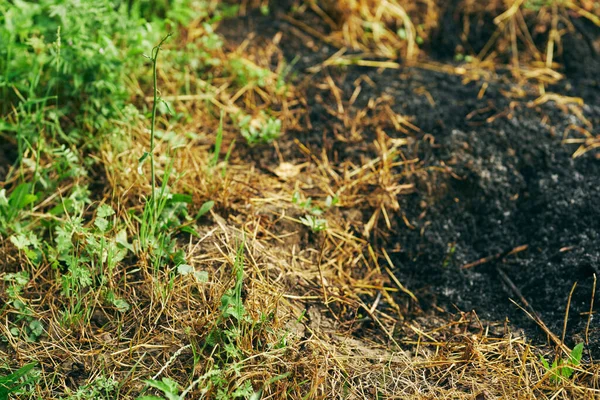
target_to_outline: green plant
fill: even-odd
[[[220,308],[223,318],[233,317],[238,323],[238,328],[240,323],[244,321],[249,322],[251,321],[248,316],[242,301],[242,293],[244,273],[244,256],[245,244],[243,240],[238,249],[234,263],[235,280],[235,284],[233,288],[228,290],[221,298],[221,306]]]
[[[157,204],[156,191],[156,183],[155,160],[154,156],[155,148],[155,139],[156,117],[157,110],[160,99],[158,94],[157,73],[157,65],[159,53],[163,44],[172,34],[168,34],[152,49],[151,56],[145,56],[151,60],[152,66],[153,88],[153,103],[151,116],[150,135],[150,146],[149,151],[144,153],[138,163],[143,163],[146,158],[149,158],[151,171],[151,193],[149,201],[149,208],[147,224],[155,224],[158,222],[159,208]],[[165,183],[163,183],[163,188],[165,187]]]
[[[250,61],[244,58],[233,58],[229,60],[228,67],[232,74],[236,77],[236,81],[240,87],[249,86],[257,86],[262,88],[266,87],[269,79],[273,74],[269,69],[263,68],[256,65]]]
[[[442,267],[447,267],[451,263],[453,258],[456,251],[456,244],[457,243],[453,242],[448,244],[448,250],[446,255],[442,263]]]
[[[184,275],[191,272],[185,262],[185,254],[180,250],[176,250],[176,241],[171,237],[174,231],[180,230],[198,236],[197,232],[190,226],[193,219],[188,215],[187,206],[193,201],[190,195],[170,193],[169,182],[173,170],[172,159],[166,167],[163,176],[160,188],[156,188],[155,154],[155,139],[157,135],[156,124],[156,116],[159,103],[164,102],[159,96],[157,77],[157,71],[158,57],[163,44],[172,34],[168,34],[152,49],[151,56],[146,57],[152,61],[153,91],[153,103],[150,128],[150,147],[139,160],[139,170],[146,159],[150,161],[151,187],[151,193],[145,204],[142,216],[140,220],[139,241],[139,250],[151,253],[153,266],[161,265],[162,261],[168,259],[172,260],[178,269],[178,273]],[[206,201],[201,208],[196,218],[200,218],[204,213],[208,212],[214,203]],[[200,273],[193,275],[200,280],[204,279],[204,275]]]
[[[184,256],[175,249],[177,243],[172,239],[171,234],[174,229],[183,229],[181,218],[187,218],[187,204],[191,203],[191,196],[180,194],[170,194],[169,181],[172,171],[172,159],[166,168],[162,178],[162,184],[157,191],[154,151],[155,153],[156,117],[158,104],[163,101],[158,95],[157,72],[157,66],[159,53],[163,44],[172,34],[168,34],[152,49],[151,56],[146,56],[152,61],[153,91],[153,103],[150,128],[150,147],[139,160],[140,167],[147,158],[150,162],[151,186],[151,193],[145,204],[140,222],[139,239],[139,251],[150,252],[155,269],[164,260],[170,258],[175,261],[177,267],[185,262]],[[185,231],[193,231],[189,226],[185,224]]]
[[[574,368],[580,364],[583,352],[584,344],[580,343],[573,348],[568,359],[556,358],[550,366],[548,362],[543,356],[540,356],[540,360],[546,370],[551,373],[550,379],[552,383],[557,384],[563,380],[571,377],[574,371]]]
[[[212,169],[216,168],[219,162],[219,156],[221,151],[223,135],[223,112],[221,112],[219,123],[219,127],[217,131],[215,142],[215,147],[213,155],[208,166]],[[231,151],[232,151],[235,144],[235,138],[231,143],[223,161],[224,161],[223,167],[221,173],[222,176],[225,176],[227,164],[231,155]]]
[[[318,206],[312,205],[312,198],[310,197],[305,200],[302,200],[300,192],[295,191],[292,197],[292,204],[297,205],[306,211],[307,211],[313,215],[318,216],[323,215],[325,211],[335,206],[339,203],[339,198],[336,196],[332,196],[328,195],[325,200],[324,209]]]
[[[26,365],[20,368],[16,371],[8,375],[0,376],[0,400],[8,400],[9,395],[19,395],[22,388],[32,383],[34,383],[37,377],[31,373],[36,364],[35,362]]]
[[[541,10],[541,8],[551,6],[558,1],[554,0],[526,0],[523,4],[524,8],[529,10],[536,11],[536,12]]]
[[[249,145],[264,144],[270,143],[279,138],[281,134],[281,129],[282,125],[281,120],[271,117],[265,117],[257,119],[253,119],[249,116],[244,116],[238,123],[242,135],[246,140]]]
[[[473,61],[474,60],[473,56],[469,55],[465,55],[461,53],[456,53],[454,57],[455,61],[461,62],[463,61],[467,63],[469,63]]]
[[[307,226],[314,232],[318,232],[325,231],[327,228],[327,220],[318,218],[316,216],[312,215],[308,215],[304,216],[300,216],[299,218],[300,222],[306,226]]]
[[[6,195],[6,189],[0,189],[0,233],[8,234],[8,228],[12,226],[12,230],[16,229],[13,224],[17,221],[19,214],[38,199],[36,195],[31,193],[33,189],[32,185],[28,183],[22,183],[13,189],[8,197]]]
[[[76,392],[67,396],[62,398],[62,400],[90,400],[94,399],[101,400],[108,400],[116,398],[115,396],[119,383],[114,379],[103,376],[99,376],[90,383],[78,388]]]
[[[168,400],[181,400],[184,398],[178,394],[180,390],[178,383],[169,378],[163,377],[161,381],[155,380],[146,380],[145,383],[149,386],[159,390],[164,394],[164,397]],[[163,398],[155,396],[149,395],[145,395],[137,398],[137,400],[163,400]]]

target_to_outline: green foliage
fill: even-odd
[[[13,189],[7,198],[6,189],[0,189],[0,233],[6,234],[8,227],[12,226],[18,219],[20,212],[26,209],[26,207],[32,205],[38,199],[36,195],[31,193],[32,191],[32,185],[28,183],[22,183]]]
[[[213,207],[215,203],[213,202],[215,201],[208,201],[204,203],[203,203],[199,210],[198,211],[195,218],[197,220],[199,219],[210,211]]]
[[[333,196],[328,195],[325,200],[324,208],[317,206],[312,203],[312,198],[302,199],[300,192],[295,191],[292,197],[292,203],[298,206],[304,210],[315,216],[320,216],[324,214],[327,210],[335,206],[339,203],[339,199],[337,196]]]
[[[100,376],[95,379],[91,383],[81,387],[74,393],[62,398],[62,400],[110,400],[116,398],[116,394],[119,384],[116,380],[102,376]]]
[[[223,137],[223,112],[221,112],[219,124],[215,141],[215,147],[214,152],[209,164],[209,169],[215,169],[219,163],[219,158],[221,150]],[[221,175],[225,177],[227,163],[228,163],[233,147],[235,143],[235,138],[231,143],[223,161],[223,166],[221,171]]]
[[[161,381],[153,380],[146,380],[145,383],[149,386],[159,390],[164,394],[164,398],[168,400],[181,400],[182,398],[179,394],[179,385],[174,381],[168,378],[163,377]],[[141,396],[136,400],[163,400],[163,398],[155,396]]]
[[[268,79],[273,73],[268,69],[260,67],[243,58],[234,58],[229,60],[228,67],[236,79],[237,84],[242,87],[249,85],[263,88],[267,87]]]
[[[312,215],[308,215],[304,216],[300,216],[299,218],[300,222],[306,226],[307,226],[314,232],[319,232],[323,231],[327,229],[327,220],[318,218],[316,216]]]
[[[22,394],[21,389],[26,386],[35,382],[38,378],[31,372],[36,365],[36,363],[31,363],[22,367],[16,371],[8,375],[0,376],[0,400],[8,400],[10,394],[17,395]]]
[[[68,297],[76,295],[84,289],[90,286],[95,282],[102,284],[106,279],[103,274],[111,274],[117,264],[125,257],[127,250],[119,241],[118,237],[113,231],[113,222],[108,218],[114,216],[114,211],[109,205],[101,205],[97,211],[93,226],[89,227],[84,226],[84,221],[81,214],[83,210],[79,209],[79,215],[74,215],[69,218],[61,225],[57,225],[54,230],[55,246],[47,251],[50,260],[56,269],[63,270],[62,266],[67,266],[66,272],[62,274],[62,294]]]
[[[97,116],[108,116],[118,110],[128,99],[126,80],[128,71],[141,66],[142,61],[136,56],[142,53],[157,36],[157,26],[148,25],[147,21],[128,14],[122,7],[115,7],[115,2],[108,0],[89,2],[77,0],[53,0],[29,1],[17,0],[1,7],[0,37],[10,46],[0,48],[0,70],[7,71],[3,83],[14,87],[20,92],[30,96],[24,100],[45,97],[49,93],[58,94],[61,103],[68,107],[80,105],[82,111],[92,112]],[[32,87],[33,81],[39,81],[38,86]],[[94,124],[103,122],[98,120]]]
[[[574,371],[574,368],[580,364],[584,347],[582,342],[573,348],[568,359],[556,358],[550,366],[548,362],[542,355],[540,359],[545,369],[551,373],[550,379],[552,383],[557,384],[563,380],[571,377]]]
[[[253,119],[249,116],[244,116],[238,123],[242,135],[246,140],[249,145],[264,144],[270,143],[279,138],[281,134],[281,129],[282,125],[281,120],[270,117],[266,118],[263,114],[260,119]]]
[[[327,229],[327,220],[323,218],[318,218],[321,216],[329,209],[339,203],[339,198],[336,196],[333,197],[328,195],[325,200],[324,207],[320,207],[313,204],[311,198],[303,199],[302,200],[300,192],[294,192],[292,199],[292,203],[298,206],[309,213],[309,214],[299,217],[300,222],[304,225],[309,227],[314,232],[320,232]]]
[[[249,318],[243,304],[242,297],[242,293],[244,273],[244,256],[245,244],[242,242],[239,247],[236,256],[234,264],[235,280],[235,286],[224,294],[221,298],[221,305],[220,309],[222,313],[222,317],[225,318],[232,317],[239,323],[243,321],[249,321]]]
[[[128,254],[147,256],[155,271],[162,267],[170,274],[167,280],[170,286],[178,275],[203,283],[209,279],[207,271],[198,271],[186,261],[186,253],[177,246],[176,235],[181,232],[197,235],[195,223],[212,209],[214,201],[206,201],[194,216],[187,210],[193,199],[187,194],[173,193],[170,186],[178,174],[173,169],[172,152],[163,155],[168,161],[164,171],[155,170],[155,140],[162,140],[172,148],[188,145],[186,138],[171,131],[160,131],[159,115],[171,112],[169,105],[160,98],[157,83],[158,53],[165,54],[164,67],[187,95],[203,89],[187,78],[195,74],[209,82],[216,76],[233,77],[236,85],[267,87],[278,76],[241,58],[228,65],[221,65],[222,38],[215,31],[215,22],[237,11],[237,7],[196,0],[100,0],[92,3],[79,0],[11,0],[0,4],[0,140],[15,144],[17,159],[0,194],[0,235],[7,237],[20,254],[23,270],[3,275],[8,299],[2,307],[10,308],[7,328],[16,340],[37,341],[43,336],[46,322],[35,319],[26,290],[43,266],[44,278],[55,278],[61,289],[57,302],[65,325],[87,321],[98,299],[124,314],[132,307],[121,295],[119,266]],[[141,216],[136,207],[128,211],[135,223],[123,217],[121,207],[111,207],[89,183],[98,176],[100,153],[109,144],[116,154],[129,150],[129,132],[144,118],[151,118],[151,144],[140,160],[140,171],[145,160],[151,164],[151,192],[147,195]],[[221,313],[218,326],[211,335],[220,364],[229,368],[211,370],[205,378],[218,388],[219,398],[242,398],[254,394],[249,380],[237,388],[230,388],[228,377],[245,355],[240,346],[242,335],[256,327],[243,305],[243,244],[235,261],[235,285],[221,298]],[[282,121],[262,113],[259,122],[247,120],[239,127],[249,143],[269,143],[280,135]],[[118,382],[102,376],[72,393],[67,393],[66,399],[117,398]],[[169,32],[192,24],[197,27],[194,42],[161,50],[162,41],[151,53],[152,75],[142,55]],[[27,369],[0,379],[0,400],[9,393],[18,394]],[[165,378],[148,384],[169,398],[179,398],[179,385]],[[222,120],[210,168],[225,168],[232,146],[223,160],[219,160],[223,137]],[[155,100],[151,110],[142,102],[130,103],[152,85]],[[175,114],[172,119],[185,118],[184,114]]]

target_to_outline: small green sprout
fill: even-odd
[[[582,357],[583,349],[583,343],[580,343],[573,348],[568,359],[556,359],[550,366],[546,359],[542,356],[540,356],[540,360],[547,371],[551,372],[550,381],[555,384],[560,383],[563,379],[567,379],[571,377],[574,371],[574,367],[579,365]]]
[[[282,124],[280,119],[270,117],[265,121],[261,121],[257,119],[253,120],[249,115],[240,120],[239,125],[242,135],[246,140],[249,145],[264,144],[272,143],[272,142],[280,137]]]
[[[318,218],[313,215],[307,215],[304,217],[300,216],[302,217],[299,218],[302,224],[306,225],[307,226],[314,232],[319,232],[323,231],[327,229],[327,220]]]

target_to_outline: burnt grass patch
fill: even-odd
[[[600,202],[600,160],[590,152],[576,159],[572,157],[576,147],[561,144],[563,133],[571,125],[582,126],[582,122],[572,115],[566,107],[553,101],[534,107],[535,94],[526,94],[516,101],[505,96],[515,87],[501,78],[487,82],[488,88],[481,97],[482,82],[462,84],[462,77],[415,68],[403,72],[389,71],[369,74],[377,87],[396,100],[393,109],[400,114],[412,117],[412,122],[423,131],[406,153],[407,158],[418,157],[422,164],[418,173],[404,175],[416,187],[412,194],[398,196],[400,206],[393,233],[383,240],[390,251],[399,277],[406,286],[415,292],[424,311],[440,308],[450,312],[475,310],[482,319],[489,321],[509,320],[513,327],[524,329],[529,337],[544,340],[544,333],[528,315],[513,303],[511,299],[532,313],[536,312],[554,334],[561,335],[570,289],[577,283],[572,298],[566,337],[573,343],[584,342],[594,283],[600,263]],[[592,87],[584,88],[585,93],[569,90],[567,81],[558,93],[591,99],[581,110],[586,119],[595,125],[600,121],[600,109]],[[597,353],[600,331],[591,323],[587,339]]]
[[[594,281],[600,270],[600,159],[592,151],[574,159],[575,146],[562,143],[564,131],[573,126],[585,128],[594,134],[600,119],[597,79],[588,73],[597,60],[574,68],[572,54],[589,45],[589,38],[568,37],[574,44],[563,54],[566,78],[548,88],[558,96],[541,101],[535,84],[517,83],[509,70],[502,70],[465,82],[469,74],[455,74],[430,68],[400,66],[399,70],[369,68],[357,66],[325,67],[314,73],[309,72],[310,67],[321,63],[337,50],[315,39],[308,43],[291,24],[278,18],[254,15],[225,24],[223,34],[231,41],[240,42],[249,35],[256,44],[281,32],[284,53],[289,62],[294,61],[294,83],[300,87],[306,99],[308,128],[293,130],[279,141],[279,149],[261,148],[258,155],[249,150],[248,159],[262,168],[275,168],[278,155],[298,160],[304,157],[292,140],[297,140],[317,154],[324,150],[331,161],[339,163],[349,161],[357,164],[374,156],[373,147],[377,126],[363,126],[361,141],[342,140],[350,129],[330,112],[336,100],[325,82],[331,77],[344,101],[352,97],[359,79],[370,81],[351,104],[344,102],[346,113],[353,115],[383,95],[394,112],[405,116],[420,129],[420,133],[393,132],[390,126],[380,126],[389,135],[409,139],[410,146],[402,151],[407,158],[417,157],[420,161],[418,171],[397,170],[403,184],[413,183],[413,193],[399,195],[400,210],[393,216],[393,232],[377,238],[391,256],[396,268],[395,274],[419,299],[419,307],[426,312],[474,311],[484,321],[509,324],[539,342],[547,340],[546,334],[523,309],[538,316],[555,335],[561,337],[570,290],[577,284],[571,297],[566,339],[569,345],[587,341],[593,355],[600,351],[600,331],[593,319],[588,327]],[[564,96],[585,99],[582,106]],[[378,112],[375,106],[365,117],[371,117]],[[452,51],[437,55],[445,59]],[[308,48],[318,46],[321,50],[312,52]]]
[[[459,77],[416,71],[414,76],[390,85],[405,101],[399,106],[405,114],[414,115],[416,124],[434,137],[435,141],[424,141],[413,151],[422,161],[429,172],[411,177],[417,191],[399,199],[410,226],[399,220],[391,246],[400,246],[394,254],[400,274],[408,287],[417,290],[423,307],[439,306],[450,311],[475,311],[485,320],[502,320],[507,317],[514,326],[526,329],[531,336],[540,337],[535,323],[509,299],[514,300],[529,310],[533,309],[556,335],[561,333],[570,289],[577,282],[571,302],[567,335],[572,342],[582,342],[588,319],[593,284],[600,260],[600,234],[598,227],[600,212],[598,207],[600,162],[591,152],[574,160],[572,156],[574,148],[561,144],[563,132],[569,125],[582,123],[554,102],[532,107],[533,97],[526,96],[516,103],[501,93],[511,86],[500,81],[490,84],[484,95],[478,98],[481,84],[462,85]],[[415,86],[424,85],[436,101],[435,107],[415,96],[407,96]],[[598,122],[600,110],[595,101],[583,107],[583,113],[589,121]],[[598,329],[588,330],[590,343],[597,343]]]

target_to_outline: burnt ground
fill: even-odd
[[[539,93],[533,85],[516,85],[509,72],[499,72],[484,81],[488,88],[482,93],[483,79],[464,84],[462,76],[417,67],[388,70],[352,66],[327,68],[313,75],[306,69],[323,61],[336,50],[314,40],[320,47],[320,51],[310,51],[315,43],[307,43],[290,24],[277,18],[253,16],[236,22],[236,29],[225,23],[223,33],[233,42],[252,32],[258,34],[256,43],[283,31],[283,48],[289,61],[296,58],[296,82],[306,94],[311,129],[288,132],[288,139],[295,137],[318,153],[325,147],[331,160],[359,161],[374,150],[369,144],[375,137],[375,127],[365,128],[364,140],[353,144],[336,139],[333,132],[344,135],[344,126],[325,109],[336,102],[326,85],[320,85],[329,74],[341,90],[341,99],[351,99],[357,78],[367,75],[375,85],[364,85],[354,104],[343,103],[348,114],[355,114],[373,100],[387,96],[394,112],[407,116],[420,130],[404,153],[407,158],[418,157],[422,163],[417,173],[407,173],[402,183],[414,183],[414,193],[399,195],[401,208],[396,214],[394,233],[380,240],[392,255],[400,280],[417,295],[423,310],[476,311],[481,319],[489,321],[509,321],[514,328],[522,328],[533,338],[544,340],[543,330],[509,299],[522,305],[526,300],[551,330],[560,336],[570,289],[577,282],[572,298],[566,337],[570,344],[583,341],[590,305],[594,275],[600,275],[600,160],[593,151],[573,159],[574,146],[560,143],[566,128],[571,125],[582,126],[597,135],[597,130],[585,124],[568,106],[553,101],[532,105]],[[598,96],[598,82],[590,72],[592,64],[587,71],[576,70],[549,90],[562,95],[583,98],[586,105],[577,108],[593,127],[600,125],[600,102]],[[589,330],[590,348],[597,353],[600,349],[600,328],[593,319]],[[258,154],[249,151],[249,157],[261,165],[277,159],[273,151],[265,149]],[[407,135],[385,127],[387,135],[401,137]],[[287,157],[294,152],[281,143]],[[489,261],[469,266],[487,256]],[[516,247],[523,251],[507,254]],[[378,114],[375,108],[367,116]]]
[[[553,102],[530,108],[536,94],[529,94],[517,100],[505,97],[514,86],[500,79],[489,84],[484,96],[478,98],[482,82],[462,84],[461,77],[414,68],[401,71],[378,71],[350,68],[339,75],[347,99],[353,91],[352,83],[359,75],[367,73],[376,87],[363,101],[386,94],[395,99],[392,110],[409,117],[423,131],[405,153],[407,158],[417,157],[422,161],[421,171],[411,175],[405,180],[417,187],[413,194],[398,196],[401,208],[396,215],[397,226],[385,244],[392,252],[398,275],[404,284],[416,293],[424,309],[440,307],[449,311],[476,311],[483,320],[502,321],[508,317],[514,327],[524,328],[530,335],[541,338],[535,323],[511,302],[511,298],[522,304],[522,299],[510,286],[509,280],[555,334],[561,333],[569,293],[573,284],[578,283],[572,299],[567,337],[573,342],[582,342],[590,304],[594,274],[600,275],[600,160],[591,152],[577,159],[571,158],[575,148],[561,144],[563,132],[571,124],[581,126],[581,122],[564,107]],[[588,101],[581,111],[595,127],[600,121],[600,106],[593,85],[567,91],[565,82],[561,93],[571,96],[585,96]],[[591,341],[597,349],[600,344],[600,330],[594,322],[589,331]],[[463,268],[483,258],[498,255],[496,259],[468,268]],[[527,245],[527,250],[507,256],[512,249]],[[433,106],[423,92],[424,88],[436,102]],[[411,226],[407,226],[401,215],[405,215]],[[434,140],[422,140],[429,134]],[[347,148],[343,154],[353,157]]]
[[[346,112],[353,116],[371,101],[386,96],[393,111],[408,117],[422,132],[411,137],[411,144],[405,151],[406,158],[417,157],[422,161],[417,172],[398,170],[404,177],[402,183],[414,183],[414,193],[399,195],[401,209],[396,213],[394,233],[378,240],[392,253],[399,279],[418,296],[423,310],[476,311],[481,319],[489,321],[509,321],[513,327],[524,329],[530,337],[544,341],[544,335],[535,322],[509,300],[528,303],[554,333],[560,336],[570,289],[577,282],[572,298],[566,338],[570,344],[583,341],[590,305],[594,275],[600,275],[600,159],[592,151],[576,159],[572,157],[575,147],[561,143],[563,134],[569,125],[581,126],[596,134],[600,118],[599,84],[593,73],[597,61],[568,70],[567,78],[548,90],[565,96],[580,97],[586,101],[583,107],[575,106],[591,125],[587,126],[568,105],[550,101],[537,105],[531,103],[540,95],[534,85],[517,85],[508,71],[499,71],[488,79],[463,83],[463,76],[414,67],[391,70],[356,67],[328,67],[313,75],[306,69],[321,62],[338,50],[298,33],[298,29],[276,16],[255,16],[224,23],[221,31],[233,44],[254,32],[256,45],[282,31],[282,48],[289,61],[295,59],[296,83],[306,96],[311,128],[288,132],[280,144],[286,156],[302,157],[284,144],[296,138],[319,154],[324,147],[331,160],[356,162],[371,156],[376,126],[365,127],[362,141],[340,141],[348,129],[325,109],[336,102],[324,81],[329,74],[340,89]],[[248,158],[261,165],[277,159],[274,150],[262,149],[259,153],[248,150]],[[590,347],[597,355],[600,350],[600,327],[593,319],[589,331]],[[356,87],[357,79],[366,75],[375,85],[365,85],[353,104],[348,103]],[[388,135],[403,138],[408,136],[382,125]],[[376,106],[366,116],[373,117],[378,111]],[[318,25],[317,19],[304,22],[312,26]],[[488,261],[472,265],[487,256]],[[509,254],[516,247],[523,251]]]
[[[574,148],[561,144],[562,134],[569,124],[581,125],[580,121],[553,101],[535,108],[528,106],[535,96],[527,96],[512,105],[501,90],[510,90],[511,83],[492,82],[482,99],[477,99],[481,83],[462,85],[459,77],[412,70],[404,80],[392,82],[390,91],[405,95],[424,85],[436,101],[437,106],[431,106],[426,99],[414,96],[396,106],[404,115],[414,115],[416,124],[435,138],[435,145],[424,141],[414,153],[428,166],[446,167],[451,173],[429,173],[411,179],[418,188],[414,194],[401,197],[402,210],[415,229],[410,229],[400,222],[394,238],[402,248],[395,253],[399,272],[407,286],[420,292],[423,307],[436,302],[445,309],[476,310],[481,318],[500,321],[506,317],[516,326],[532,330],[534,324],[525,314],[510,302],[509,297],[522,304],[520,296],[510,285],[510,280],[553,332],[561,333],[568,296],[573,284],[579,282],[572,298],[568,337],[575,341],[582,341],[591,299],[593,279],[600,265],[600,199],[600,161],[591,152],[577,159],[572,158]],[[600,103],[589,100],[582,113],[595,125],[600,121]],[[591,324],[590,338],[598,347],[599,330]],[[496,259],[464,269],[477,260],[497,255]],[[507,256],[512,249],[527,245],[527,250]],[[586,95],[591,96],[595,89],[590,86]],[[564,90],[569,95],[582,95]]]

